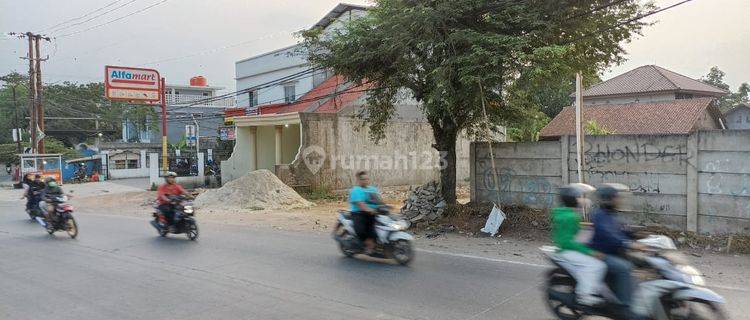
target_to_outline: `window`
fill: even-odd
[[[286,103],[290,103],[296,100],[295,93],[295,87],[294,83],[289,85],[285,85],[284,88],[284,93],[285,101]]]
[[[114,160],[115,164],[114,169],[126,169],[126,160]]]
[[[258,91],[256,90],[252,91],[249,91],[248,94],[249,107],[254,107],[258,106]],[[285,89],[285,94],[286,92],[286,87]]]
[[[207,92],[204,92],[203,91],[202,96],[209,96],[211,95]]]
[[[131,160],[127,160],[127,168],[130,169],[137,169],[138,167],[138,160],[136,159],[129,159]]]

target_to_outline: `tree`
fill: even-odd
[[[609,130],[604,127],[600,125],[594,120],[587,121],[584,127],[585,134],[590,135],[610,135],[616,133],[613,131]]]
[[[716,66],[712,67],[707,75],[701,78],[703,82],[728,91],[729,94],[723,97],[717,99],[720,110],[724,112],[739,104],[748,102],[748,96],[750,93],[750,84],[746,83],[741,84],[736,92],[732,92],[729,85],[724,82],[725,73]]]
[[[549,79],[580,70],[590,74],[621,61],[624,51],[620,44],[636,35],[645,24],[639,21],[618,25],[622,21],[632,18],[651,8],[651,4],[641,5],[640,1],[570,0],[441,0],[423,1],[401,0],[378,0],[367,16],[353,21],[331,34],[325,34],[319,29],[302,32],[311,63],[330,69],[356,83],[368,87],[367,103],[361,115],[369,126],[371,136],[376,141],[382,137],[388,121],[395,113],[395,103],[406,96],[416,99],[433,130],[434,148],[443,155],[447,165],[440,170],[442,195],[447,202],[455,204],[456,162],[456,139],[461,131],[475,132],[483,122],[482,101],[486,102],[488,117],[493,124],[506,125],[518,123],[535,110],[528,89]]]
[[[0,143],[11,143],[12,139],[11,132],[13,128],[20,127],[26,127],[25,122],[26,112],[28,104],[28,77],[16,72],[13,72],[0,77],[0,82],[2,82],[2,89],[0,89]],[[13,100],[13,92],[15,89],[16,101]]]

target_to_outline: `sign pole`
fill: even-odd
[[[165,90],[166,90],[165,82],[165,78],[160,78],[160,97],[162,108],[162,156],[162,170],[164,174],[168,171],[168,157],[167,146],[168,142],[167,137],[167,110]]]

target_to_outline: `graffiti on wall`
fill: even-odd
[[[523,176],[517,175],[515,170],[511,168],[497,168],[497,187],[495,181],[495,176],[491,168],[484,167],[481,174],[482,178],[478,187],[487,191],[497,197],[501,203],[510,204],[520,204],[532,207],[543,208],[547,208],[553,206],[554,202],[554,194],[557,186],[550,182],[547,177],[539,176]],[[494,199],[487,200],[498,201]]]
[[[641,173],[631,173],[623,171],[604,171],[592,170],[587,172],[589,176],[589,182],[593,184],[604,183],[620,183],[628,186],[632,192],[645,193],[660,193],[662,192],[659,174]]]
[[[613,163],[638,163],[659,161],[664,163],[673,162],[680,164],[685,164],[691,159],[687,152],[687,145],[668,145],[658,146],[650,143],[623,145],[617,145],[613,146],[605,143],[587,143],[584,150],[585,162],[587,169],[592,170],[596,170],[606,164]],[[570,149],[575,150],[575,145]]]
[[[726,194],[734,196],[750,196],[750,175],[746,174],[738,175],[741,177],[738,183],[729,183],[730,180],[726,178],[723,174],[713,174],[706,180],[706,189],[709,194]]]

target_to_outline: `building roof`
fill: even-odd
[[[583,97],[622,96],[636,94],[641,94],[661,92],[672,92],[676,91],[698,93],[710,96],[722,96],[728,94],[727,91],[674,72],[655,65],[645,65],[637,68],[595,85],[583,91]]]
[[[344,3],[339,3],[339,4],[314,25],[312,28],[325,28],[329,25],[344,13],[353,10],[368,10],[370,7],[360,5],[356,5]]]
[[[600,126],[617,134],[683,134],[691,132],[695,127],[697,122],[707,109],[718,121],[719,115],[712,104],[713,98],[695,98],[693,99],[682,99],[660,102],[605,105],[597,105],[583,106],[583,123],[593,120]],[[563,109],[540,133],[540,137],[556,137],[575,134],[575,107],[570,106]]]
[[[329,78],[302,96],[294,102],[286,104],[278,104],[264,105],[260,106],[261,114],[279,114],[297,112],[326,113],[335,113],[350,105],[364,95],[364,91],[368,86],[366,85],[356,86],[346,80],[343,76],[336,75]]]
[[[191,90],[212,91],[217,91],[225,89],[225,87],[215,86],[196,86],[186,85],[170,84],[166,84],[166,88],[169,89],[173,89],[171,88],[178,89]]]

